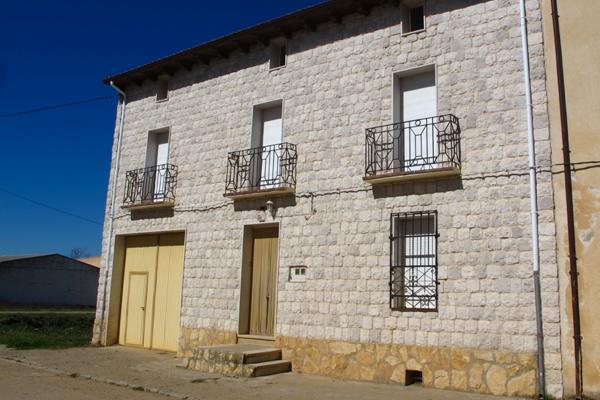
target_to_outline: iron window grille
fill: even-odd
[[[392,310],[409,311],[437,311],[438,298],[437,259],[437,243],[438,239],[437,226],[437,211],[425,211],[423,212],[393,213],[390,220],[390,306]]]
[[[439,169],[460,168],[461,157],[460,142],[460,128],[459,119],[451,114],[442,115],[376,127],[366,129],[365,162],[365,173],[367,177],[383,174],[413,173]]]
[[[265,190],[275,190],[285,188],[295,188],[296,182],[296,176],[297,154],[296,145],[288,143],[281,143],[272,145],[253,148],[229,153],[227,165],[225,195],[238,194],[242,192],[249,192]]]
[[[133,170],[126,172],[124,200],[123,205],[127,207],[157,203],[172,203],[175,199],[175,191],[177,183],[177,166],[170,164],[164,164]]]

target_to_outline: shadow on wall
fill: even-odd
[[[391,197],[395,197],[413,195],[418,195],[440,193],[458,190],[463,190],[463,185],[461,176],[432,181],[414,182],[395,183],[373,187],[373,196],[375,199]]]
[[[163,218],[170,218],[174,216],[174,208],[162,208],[164,209],[131,210],[131,221],[141,220]]]
[[[266,202],[269,200],[273,202],[273,207],[276,212],[280,208],[292,207],[296,206],[297,202],[295,195],[291,194],[285,196],[259,199],[237,200],[234,203],[234,211],[250,211],[254,210],[266,212],[267,207]]]
[[[365,21],[362,15],[357,18],[358,14],[347,15],[338,22],[332,21],[325,22],[314,28],[317,33],[306,30],[298,30],[290,34],[294,38],[289,40],[288,55],[310,51],[324,45],[346,40],[355,36],[399,25],[403,17],[401,9],[394,2],[375,7]],[[196,64],[187,69],[182,67],[175,70],[169,82],[170,90],[175,90],[220,77],[232,74],[238,71],[268,63],[270,55],[269,46],[257,43],[249,47],[247,54],[240,49],[216,51],[213,57],[209,57],[208,65]],[[437,2],[427,1],[427,15],[445,14],[454,10],[485,2],[485,0],[457,0],[450,2]],[[157,80],[150,77],[139,85],[130,85],[126,87],[130,102],[156,95],[156,85],[147,85],[146,82]],[[318,51],[312,55],[315,64],[320,63]],[[364,55],[366,65],[375,62]],[[274,31],[273,37],[277,36],[278,32]]]

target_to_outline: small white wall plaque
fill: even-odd
[[[305,266],[290,266],[289,277],[289,281],[292,282],[302,282],[306,281],[306,273],[307,267]]]

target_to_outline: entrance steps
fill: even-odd
[[[282,355],[280,349],[253,344],[235,344],[233,345],[203,346],[197,348],[192,356],[188,358],[186,367],[204,372],[221,374],[226,376],[245,377],[255,377],[264,376],[287,372],[291,371],[291,363],[282,359]]]

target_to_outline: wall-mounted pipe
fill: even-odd
[[[575,377],[576,399],[579,400],[583,398],[583,374],[581,340],[582,340],[580,322],[578,282],[578,274],[575,233],[574,210],[572,191],[572,185],[570,151],[565,88],[563,64],[557,1],[551,0],[552,18],[557,75],[562,142],[563,165],[564,181],[564,187],[566,202],[566,209],[569,253],[568,257],[570,266],[569,272],[570,276],[572,314],[573,322],[574,356],[575,360]]]
[[[538,395],[541,400],[545,395],[545,376],[542,314],[541,293],[539,271],[539,245],[538,222],[537,187],[537,178],[535,150],[535,141],[533,125],[533,110],[531,90],[529,58],[527,31],[527,22],[525,0],[520,0],[520,28],[522,52],[526,105],[528,140],[528,150],[530,193],[531,225],[532,254],[533,262],[533,272],[535,303],[536,324],[537,332],[537,349]]]
[[[101,332],[105,342],[107,332],[104,328],[106,325],[106,320],[109,316],[104,314],[106,314],[108,275],[110,265],[112,245],[112,238],[116,196],[118,179],[120,166],[120,156],[122,141],[124,122],[125,112],[127,101],[126,93],[115,85],[113,81],[110,81],[110,86],[119,93],[121,100],[121,109],[117,145],[115,160],[114,173],[113,172],[108,224],[108,238],[106,247],[103,295],[103,299],[101,313],[102,317]]]

